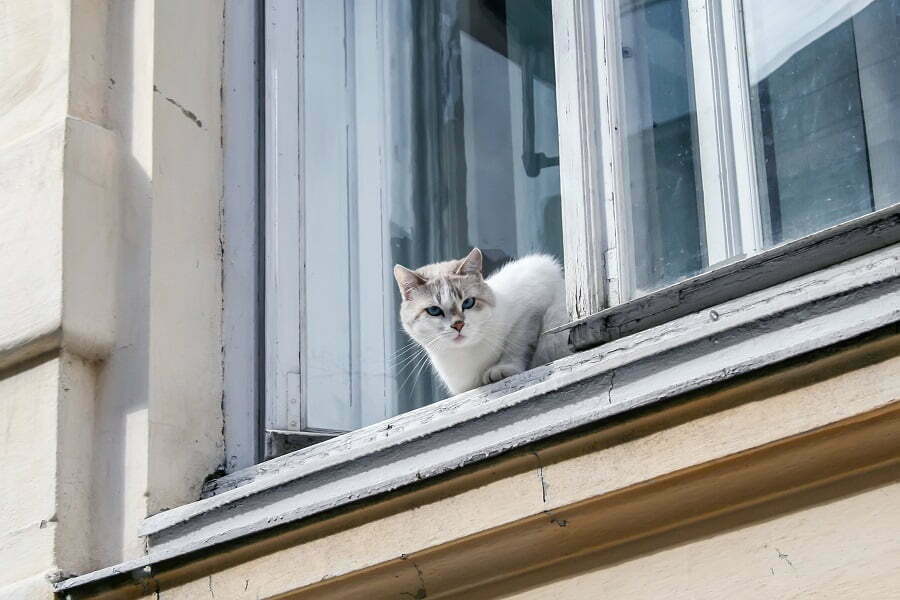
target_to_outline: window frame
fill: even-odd
[[[222,140],[224,161],[222,207],[222,305],[223,395],[222,400],[225,453],[224,470],[229,473],[257,464],[263,459],[261,411],[264,345],[262,337],[262,300],[264,285],[260,276],[262,267],[262,179],[260,169],[263,146],[261,137],[262,99],[260,78],[263,53],[259,45],[262,40],[260,2],[240,2],[226,4],[222,75]]]
[[[547,332],[570,330],[570,347],[583,350],[860,255],[900,240],[896,222],[900,204],[895,204],[792,241],[764,249],[747,72],[742,0],[687,0],[698,118],[703,191],[713,196],[703,202],[721,207],[719,211],[706,217],[733,256],[695,276],[647,293],[635,293],[630,266],[634,251],[627,228],[630,224],[627,161],[624,139],[623,82],[619,1],[553,0],[556,53],[564,236],[567,241],[565,261],[570,322]],[[584,149],[592,140],[597,140],[597,149]],[[591,259],[601,255],[600,265]]]
[[[632,245],[629,232],[628,174],[624,136],[624,91],[619,24],[619,2],[598,2],[591,0],[552,0],[566,292],[569,323],[549,331],[570,330],[570,346],[582,350],[813,271],[897,241],[896,231],[890,225],[898,211],[895,205],[791,242],[765,250],[756,170],[741,0],[687,0],[699,137],[699,159],[706,206],[705,220],[718,241],[708,260],[718,266],[664,288],[635,294]],[[344,433],[310,427],[301,371],[306,361],[302,317],[304,309],[304,244],[298,245],[304,226],[302,109],[298,109],[303,92],[302,1],[271,0],[264,5],[265,102],[264,251],[265,324],[260,347],[265,356],[262,378],[266,448],[262,456],[272,456]],[[822,254],[810,261],[808,249],[815,247]],[[278,131],[300,131],[300,136],[279,136]],[[878,234],[866,239],[862,232],[876,230]]]

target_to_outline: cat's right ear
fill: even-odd
[[[455,272],[458,274],[463,275],[477,274],[481,276],[483,264],[483,255],[478,247],[472,249],[468,255],[464,259],[460,260]]]
[[[399,288],[402,297],[406,300],[411,300],[412,291],[426,282],[426,280],[413,271],[399,264],[394,266],[393,272]]]

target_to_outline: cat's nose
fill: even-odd
[[[459,332],[461,331],[465,324],[462,320],[458,320],[451,324],[451,327]]]

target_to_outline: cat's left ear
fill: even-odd
[[[478,247],[472,249],[468,255],[463,259],[460,262],[455,271],[456,274],[464,275],[475,274],[482,275],[483,257],[482,253]]]

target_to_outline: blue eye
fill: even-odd
[[[463,310],[472,308],[475,304],[476,300],[472,297],[465,299],[462,304],[462,308],[465,309]]]
[[[444,314],[442,309],[437,306],[431,306],[425,309],[428,314],[432,316],[440,316]]]

